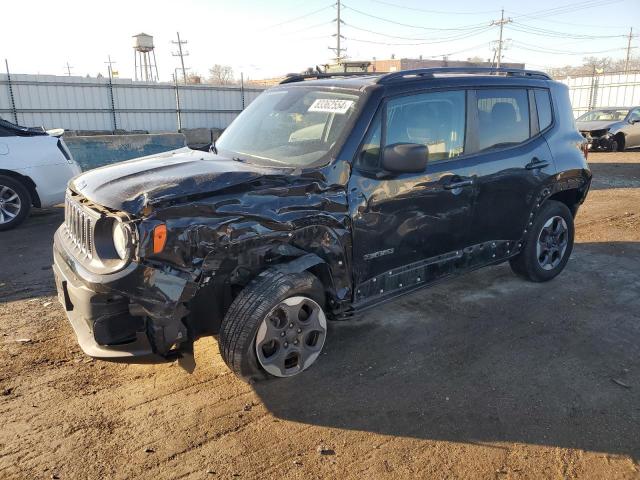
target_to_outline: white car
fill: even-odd
[[[63,129],[46,131],[41,128],[32,128],[22,127],[0,119],[0,231],[11,229],[18,225],[27,217],[32,206],[43,208],[63,203],[68,180],[81,173],[81,169],[73,159],[71,153],[61,137]]]

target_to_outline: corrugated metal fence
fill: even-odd
[[[63,128],[69,130],[99,130],[103,131],[126,130],[145,130],[151,132],[174,132],[181,128],[226,128],[242,109],[257,97],[264,90],[255,88],[242,88],[238,86],[180,85],[168,83],[134,82],[128,79],[114,79],[111,83],[108,78],[63,77],[48,75],[0,74],[0,117],[28,126],[43,126],[47,128]]]
[[[614,106],[635,106],[640,105],[640,72],[632,73],[611,73],[562,79],[557,79],[568,86],[574,113],[576,117],[594,108]]]

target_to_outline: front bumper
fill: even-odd
[[[65,309],[67,317],[76,335],[80,348],[89,356],[100,359],[138,363],[160,362],[172,357],[176,346],[188,339],[186,328],[181,320],[186,313],[182,303],[188,280],[136,263],[131,263],[123,270],[114,274],[104,275],[93,274],[82,267],[69,251],[62,232],[62,225],[54,237],[54,263],[53,268],[59,300]]]
[[[599,149],[610,150],[612,145],[613,136],[607,133],[607,134],[599,136],[592,136],[590,132],[581,132],[587,141],[591,150],[595,150]]]

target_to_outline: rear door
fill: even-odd
[[[473,91],[475,98],[471,103],[475,106],[471,110],[471,123],[476,125],[474,143],[476,153],[473,160],[477,196],[471,231],[472,243],[479,244],[490,242],[501,245],[503,256],[511,249],[505,242],[521,239],[528,223],[531,210],[537,200],[537,196],[554,171],[552,155],[543,134],[546,129],[551,127],[552,119],[549,93],[547,89],[507,88],[487,88]],[[536,108],[536,97],[541,106]],[[542,129],[538,120],[540,116]]]

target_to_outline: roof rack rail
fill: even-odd
[[[435,67],[433,68],[427,68],[399,71],[382,75],[377,79],[376,83],[381,84],[386,84],[406,78],[427,77],[433,78],[435,74],[494,74],[496,75],[501,74],[507,76],[518,76],[551,80],[550,76],[543,72],[530,70],[510,68],[484,67]]]
[[[365,76],[371,76],[385,74],[388,72],[331,72],[327,73],[323,72],[318,73],[300,74],[293,73],[287,74],[285,78],[278,83],[280,84],[284,84],[303,81],[307,79],[322,79],[336,77]]]

